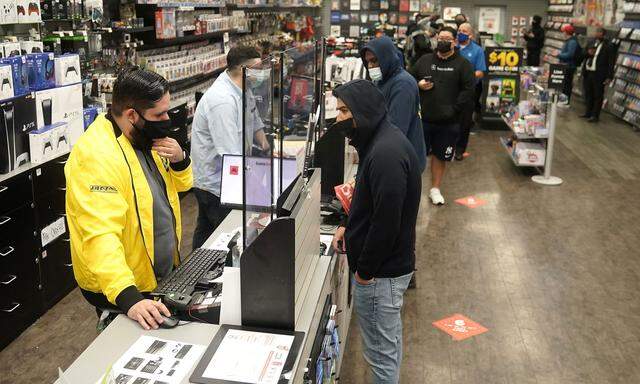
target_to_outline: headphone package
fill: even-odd
[[[55,87],[55,83],[54,68],[55,66],[53,53],[35,53],[26,55],[29,76],[29,86],[32,91],[42,90]]]
[[[35,92],[35,102],[37,113],[37,126],[40,130],[46,126],[61,122],[67,123],[67,132],[66,136],[71,147],[77,141],[84,131],[83,101],[82,84],[79,83],[67,86],[52,88]]]
[[[15,169],[20,166],[29,162],[29,142],[28,133],[36,129],[35,113],[36,115],[35,99],[32,94],[11,98],[0,103],[0,174],[7,173]]]
[[[40,164],[69,152],[70,148],[68,127],[66,122],[59,122],[54,124],[48,125],[42,128],[29,133],[29,143],[31,162],[34,164]]]
[[[14,97],[14,89],[12,71],[12,66],[5,64],[0,64],[0,100],[2,100]]]
[[[56,86],[61,86],[79,83],[81,80],[81,75],[79,55],[77,54],[66,54],[54,57],[55,63],[54,67],[55,69],[55,82]]]
[[[26,94],[29,92],[28,69],[25,56],[14,56],[12,57],[8,57],[1,60],[0,59],[0,63],[9,65],[12,67],[12,71],[14,90],[14,95],[18,96]]]

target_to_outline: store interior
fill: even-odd
[[[388,36],[421,95],[425,92],[413,67],[414,31],[439,34],[443,27],[459,28],[455,19],[462,14],[471,26],[485,66],[477,83],[467,148],[448,163],[441,190],[447,201],[440,206],[432,197],[432,156],[421,175],[420,207],[415,225],[415,271],[411,285],[394,305],[401,315],[400,383],[640,383],[640,299],[639,225],[640,151],[640,2],[620,0],[456,0],[120,0],[0,0],[0,329],[0,384],[41,383],[73,384],[254,383],[378,383],[354,299],[359,284],[353,266],[332,240],[348,219],[353,190],[363,177],[359,152],[334,128],[342,113],[337,89],[360,79],[373,80],[364,55],[372,41]],[[159,280],[150,296],[170,306],[177,325],[145,330],[124,312],[110,314],[88,302],[72,248],[69,168],[76,144],[112,107],[115,83],[122,70],[133,66],[160,75],[168,82],[170,135],[189,158],[199,106],[215,83],[229,75],[228,53],[242,47],[254,47],[259,57],[254,64],[240,66],[238,136],[242,151],[220,155],[222,172],[218,202],[230,212],[199,246],[193,246],[202,205],[193,188],[179,192],[180,232],[178,259],[203,248],[216,254],[218,266],[195,276],[187,299]],[[236,373],[258,367],[266,349],[228,341],[246,331],[286,343],[286,354],[264,366],[260,380]],[[544,35],[537,65],[530,65],[533,51],[528,43],[534,16],[539,14]],[[599,86],[592,81],[604,40],[611,63]],[[571,71],[564,58],[569,40],[575,40],[583,53]],[[586,107],[601,86],[601,114]],[[92,192],[115,193],[108,185],[91,185]],[[258,128],[264,131],[268,146],[255,141]],[[264,378],[270,368],[277,376]]]

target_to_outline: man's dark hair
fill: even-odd
[[[456,37],[457,39],[457,30],[454,28],[450,26],[444,26],[439,32],[439,34],[443,32],[450,32],[455,40]]]
[[[260,59],[260,54],[255,47],[251,46],[238,46],[231,49],[227,55],[227,65],[229,70],[233,71],[237,69],[248,61],[252,59]]]
[[[457,14],[454,18],[454,20],[459,18],[460,17],[464,18],[465,23],[467,20],[467,19],[466,15],[465,15],[461,13]]]
[[[111,112],[116,116],[121,116],[125,109],[133,108],[142,113],[151,108],[169,91],[169,85],[168,81],[158,74],[154,72],[134,67],[128,67],[120,72],[114,84],[112,98]]]
[[[540,24],[542,20],[542,17],[538,15],[534,15],[533,18],[533,22],[537,24]]]

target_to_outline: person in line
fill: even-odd
[[[524,31],[523,37],[526,42],[527,58],[527,65],[536,67],[540,66],[540,57],[542,49],[544,45],[545,36],[545,32],[541,25],[542,17],[538,15],[534,15],[532,20],[531,27],[528,31]]]
[[[457,14],[454,18],[455,23],[457,28],[459,29],[460,26],[465,23],[469,23],[468,22],[467,16],[461,13],[459,14]]]
[[[586,109],[585,114],[581,116],[591,123],[598,122],[599,120],[606,85],[613,79],[616,53],[613,45],[605,38],[606,30],[603,28],[597,28],[594,41],[586,48],[586,59],[583,64],[583,81]]]
[[[397,54],[397,50],[393,42],[389,37],[384,36],[370,41],[360,52],[362,58],[369,77],[384,95],[390,121],[403,132],[414,147],[420,163],[421,173],[426,166],[426,151],[423,130],[419,115],[420,102],[418,88],[415,80],[407,71],[403,69],[401,61]]]
[[[74,146],[65,167],[66,187],[66,209],[74,274],[83,295],[96,309],[99,315],[104,311],[113,312],[121,311],[146,329],[157,329],[163,321],[162,315],[171,316],[169,310],[160,302],[149,299],[147,294],[155,289],[158,281],[167,276],[180,261],[181,216],[178,192],[188,191],[192,186],[193,179],[190,159],[177,141],[169,137],[171,123],[168,113],[170,106],[169,83],[155,72],[132,68],[122,72],[114,83],[112,105],[107,114],[98,116]],[[101,319],[113,318],[110,314]]]
[[[471,63],[474,71],[475,80],[473,97],[468,108],[463,108],[460,122],[461,132],[457,144],[455,159],[460,161],[469,156],[467,149],[471,130],[474,124],[473,115],[476,103],[480,95],[476,91],[481,83],[487,70],[484,49],[477,44],[474,40],[474,33],[472,25],[468,23],[464,23],[459,26],[457,37],[459,54]]]
[[[421,110],[427,150],[431,155],[431,169],[432,187],[429,194],[431,201],[434,205],[443,205],[445,201],[440,189],[444,175],[447,162],[452,161],[455,155],[455,150],[460,132],[460,117],[465,108],[470,108],[476,81],[472,64],[455,51],[457,31],[450,27],[444,27],[439,33],[436,53],[424,56],[416,65],[412,73],[418,82],[421,101]]]
[[[409,24],[408,23],[406,35],[409,36],[415,31],[419,29],[418,25],[420,21],[421,21],[423,17],[420,13],[416,12],[415,14],[414,12],[413,18]]]
[[[198,218],[193,237],[193,245],[194,249],[202,246],[208,238],[226,217],[231,208],[221,206],[220,199],[222,156],[226,154],[242,154],[243,144],[243,108],[253,115],[247,121],[254,132],[254,140],[265,152],[270,147],[253,97],[249,95],[246,99],[250,105],[243,107],[242,82],[242,67],[256,68],[260,63],[260,54],[254,47],[240,46],[231,49],[227,55],[227,70],[218,77],[199,102],[194,115],[191,144],[194,170],[194,193],[198,202]],[[251,72],[260,72],[252,69]]]
[[[567,39],[564,44],[560,54],[558,56],[559,61],[566,66],[565,79],[563,89],[563,93],[568,99],[557,104],[558,106],[565,107],[569,107],[573,89],[573,81],[576,69],[581,63],[582,50],[578,41],[575,35],[575,30],[572,24],[566,24],[561,27],[561,30]]]
[[[431,44],[431,38],[433,37],[430,33],[429,20],[424,18],[418,23],[418,24],[416,29],[410,34],[408,34],[407,41],[405,48],[405,61],[407,65],[407,69],[410,70],[421,57],[425,55],[433,52]]]
[[[370,81],[358,79],[336,88],[333,93],[337,99],[338,116],[334,127],[344,132],[358,152],[360,163],[350,212],[345,226],[338,227],[332,246],[340,253],[346,252],[350,269],[354,275],[354,304],[362,337],[364,356],[372,371],[375,383],[398,384],[402,357],[402,324],[401,311],[403,304],[403,297],[414,271],[415,261],[416,222],[421,198],[421,178],[420,163],[412,145],[402,132],[390,122],[384,96]]]

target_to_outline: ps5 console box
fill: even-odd
[[[79,83],[81,80],[81,75],[79,55],[77,54],[65,54],[55,57],[55,78],[56,86],[61,86]]]
[[[13,82],[12,69],[11,65],[5,64],[0,64],[0,101],[14,97],[14,87]]]
[[[21,47],[19,42],[5,42],[1,44],[0,45],[0,49],[2,57],[3,58],[8,57],[17,56],[21,55]]]
[[[38,23],[42,21],[39,0],[17,0],[18,23]]]
[[[84,131],[83,103],[82,84],[74,84],[72,85],[48,89],[35,92],[35,103],[37,111],[37,127],[40,129],[47,125],[54,124],[60,122],[67,122],[69,143],[72,147],[77,141]]]
[[[35,53],[26,55],[27,59],[28,71],[29,86],[32,91],[34,91],[51,88],[55,86],[54,69],[54,57],[53,53]]]
[[[28,133],[36,129],[36,115],[35,98],[32,93],[10,99],[0,102],[0,174],[4,174],[14,170],[18,167],[29,162],[29,144]]]
[[[42,128],[29,133],[29,141],[30,147],[31,163],[36,164],[40,164],[60,156],[69,152],[70,148],[67,123],[63,122],[59,122]]]
[[[18,22],[18,18],[16,0],[5,0],[0,2],[0,24],[14,24]]]
[[[18,96],[26,94],[29,92],[28,75],[28,68],[26,64],[26,57],[22,56],[15,56],[13,57],[8,57],[0,60],[0,63],[5,64],[11,65],[12,69],[14,91],[14,95]]]

